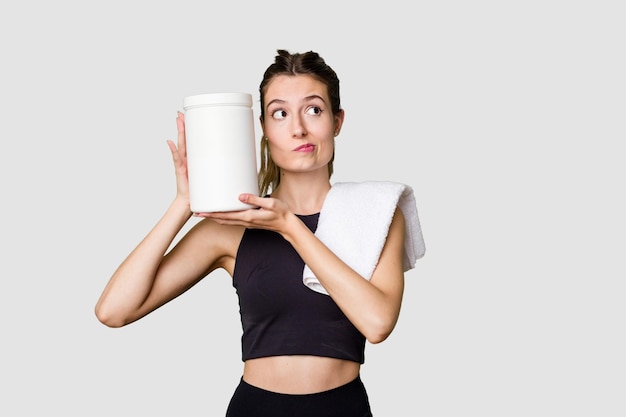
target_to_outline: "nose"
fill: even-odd
[[[304,137],[307,133],[301,117],[297,116],[293,118],[293,137],[295,138]]]

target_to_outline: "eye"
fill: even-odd
[[[313,115],[320,115],[323,111],[321,108],[316,106],[314,106],[307,108],[306,113],[306,114]]]
[[[272,113],[272,117],[276,119],[281,119],[285,118],[287,114],[286,113],[284,110],[277,110]]]

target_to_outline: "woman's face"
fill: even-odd
[[[334,138],[339,132],[343,119],[343,110],[339,115],[333,116],[326,86],[321,82],[307,75],[299,75],[293,76],[281,75],[274,78],[267,86],[265,94],[265,120],[261,121],[264,133],[268,139],[270,152],[273,161],[280,167],[283,174],[290,172],[303,172],[322,171],[327,173],[327,165],[331,159],[334,151]]]

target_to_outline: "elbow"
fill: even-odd
[[[368,328],[364,335],[369,343],[374,344],[378,344],[386,340],[389,336],[393,330],[395,326],[396,320],[382,320],[377,323],[373,325]]]
[[[378,344],[386,340],[386,337],[376,337],[374,338],[370,337],[366,339],[368,340],[367,341],[372,344]]]
[[[113,328],[119,328],[125,326],[127,322],[114,314],[109,310],[109,311],[101,305],[97,304],[94,310],[96,317],[98,321],[108,327]]]
[[[375,332],[377,333],[372,333],[366,336],[367,341],[372,344],[378,344],[386,340],[390,334],[392,332]]]

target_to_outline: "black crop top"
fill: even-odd
[[[329,296],[314,291],[305,286],[302,279],[304,262],[292,246],[279,233],[258,229],[245,229],[238,251],[233,277],[233,284],[238,295],[242,327],[242,360],[279,355],[312,355],[343,359],[364,363],[365,338],[353,325]],[[315,231],[319,214],[299,216],[311,231]]]

